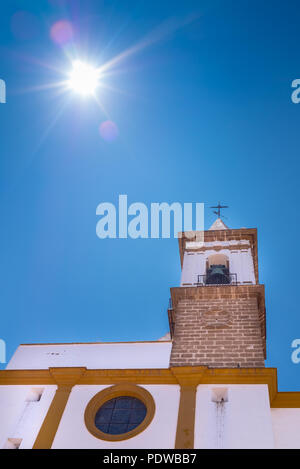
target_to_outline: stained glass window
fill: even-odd
[[[138,426],[145,418],[147,411],[146,407],[143,402],[136,398],[127,396],[122,396],[110,400],[104,403],[99,409],[95,417],[95,424],[98,429],[107,434],[117,435],[129,432]]]

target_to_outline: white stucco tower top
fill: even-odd
[[[181,286],[185,287],[190,286],[194,286],[223,284],[246,285],[253,285],[258,284],[257,251],[257,234],[256,229],[231,229],[227,227],[221,218],[217,218],[208,231],[204,231],[204,238],[202,242],[199,241],[200,237],[198,232],[183,233],[179,241],[182,267]]]

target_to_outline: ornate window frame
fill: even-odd
[[[153,419],[155,412],[155,403],[151,394],[145,389],[137,385],[131,384],[118,384],[104,389],[96,394],[88,403],[85,410],[84,417],[85,424],[89,432],[94,436],[99,439],[107,441],[122,441],[134,437],[146,429],[150,424]],[[146,407],[147,411],[145,418],[136,428],[125,433],[117,435],[108,434],[103,432],[96,427],[95,422],[96,413],[104,403],[114,398],[123,396],[127,396],[136,398],[142,401]]]

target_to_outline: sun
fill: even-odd
[[[69,75],[68,83],[68,87],[74,91],[80,94],[85,96],[89,95],[93,95],[95,91],[99,84],[99,71],[91,65],[76,59],[72,64],[72,69]]]

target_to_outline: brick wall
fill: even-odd
[[[264,316],[264,306],[259,308],[258,288],[263,286],[236,287],[227,286],[223,287],[196,287],[172,289],[175,302],[174,309],[175,325],[170,366],[181,366],[204,365],[212,367],[264,367],[264,340],[262,324],[262,316]]]

